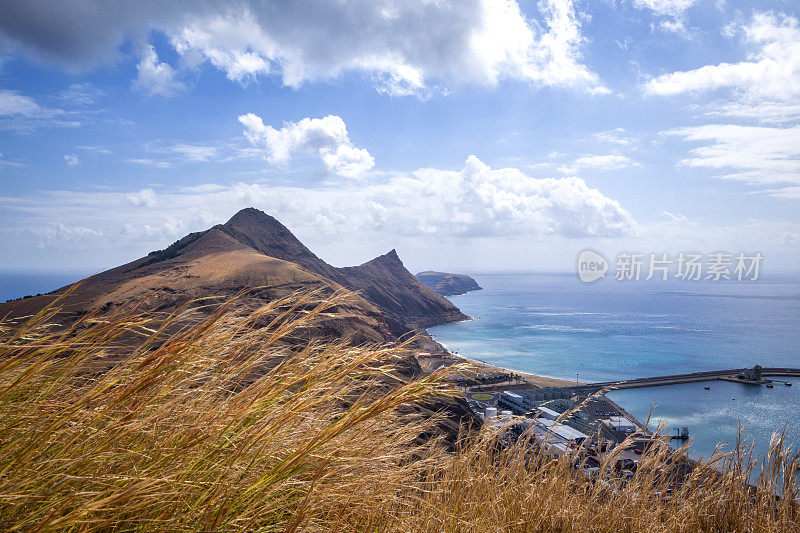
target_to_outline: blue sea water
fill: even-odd
[[[0,303],[8,300],[41,293],[46,293],[77,281],[92,273],[84,270],[43,270],[39,271],[30,270],[28,271],[0,271]]]
[[[450,299],[474,320],[428,329],[435,339],[464,356],[511,369],[570,380],[601,381],[760,365],[800,367],[800,274],[765,276],[756,281],[693,282],[680,280],[624,282],[607,279],[593,284],[582,284],[573,273],[531,272],[495,273],[472,273],[483,289]],[[670,427],[688,426],[693,437],[693,454],[710,456],[717,444],[734,445],[740,422],[760,453],[767,449],[772,432],[787,427],[790,440],[800,446],[800,382],[794,379],[792,388],[776,383],[774,390],[720,382],[661,387],[611,392],[609,397],[644,422],[653,407],[653,423],[664,422]]]

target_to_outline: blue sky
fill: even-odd
[[[255,206],[276,216],[323,258],[336,265],[359,263],[395,247],[411,269],[570,268],[580,250],[588,245],[612,256],[619,252],[763,252],[766,269],[799,269],[800,261],[800,7],[790,1],[629,0],[516,2],[505,0],[397,3],[354,0],[350,2],[147,2],[9,2],[0,24],[0,240],[2,269],[77,268],[94,271],[137,258],[184,235],[225,221],[241,207]]]

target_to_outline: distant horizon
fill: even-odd
[[[68,268],[60,269],[12,269],[0,268],[0,303],[30,295],[49,292],[79,281],[85,278],[105,271],[118,265],[114,265],[107,268],[93,270]],[[577,279],[576,271],[567,267],[558,269],[499,269],[473,270],[456,268],[440,269],[432,269],[436,271],[475,276],[482,274],[555,274],[563,276],[573,276]],[[679,281],[670,279],[665,282],[657,279],[637,282],[617,282],[608,278],[601,283],[614,284],[621,288],[627,286],[633,289],[650,284],[667,283],[671,281]],[[768,281],[785,276],[800,276],[800,270],[767,270],[762,272],[762,279]],[[409,271],[415,274],[429,269],[414,269],[406,265]],[[758,282],[746,281],[742,282],[730,281],[728,283],[758,284]],[[683,281],[688,289],[697,281]],[[714,282],[702,280],[698,283],[712,283]],[[594,285],[590,285],[586,288],[590,290]],[[333,265],[337,266],[354,266],[352,265]],[[16,280],[18,285],[11,284]]]
[[[459,274],[501,273],[530,272],[575,274],[575,267],[535,268],[493,268],[477,269],[453,267],[441,268],[414,268],[408,265],[403,263],[413,275],[421,272],[430,271]],[[28,268],[6,268],[0,267],[0,274],[18,274],[22,273],[41,274],[66,273],[84,273],[88,276],[100,273],[120,265],[113,265],[99,269],[91,269],[75,267],[55,268],[38,267]],[[763,276],[786,274],[800,274],[800,269],[766,268],[762,272]],[[337,267],[356,266],[355,264],[343,264],[341,265],[332,265]],[[651,281],[662,281],[655,279]],[[402,254],[399,259],[403,259]]]
[[[401,252],[397,253],[408,270],[415,275],[421,272],[429,271],[460,274],[531,272],[575,274],[575,265],[556,267],[505,268],[501,267],[476,269],[464,267],[415,267],[406,263]],[[88,275],[94,275],[116,267],[144,256],[137,256],[122,263],[99,268],[73,267],[54,268],[42,267],[16,268],[0,267],[0,274],[31,273],[35,274],[62,273],[79,273],[84,272]],[[778,274],[800,274],[800,268],[773,268],[767,265],[762,271],[762,275],[768,276]],[[330,263],[334,266],[339,267],[356,266],[356,263],[344,264],[336,264]],[[320,258],[326,260],[325,256]],[[655,279],[652,281],[661,281]]]

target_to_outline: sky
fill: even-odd
[[[138,258],[185,235],[224,222],[241,208],[254,206],[278,218],[320,257],[337,266],[358,264],[395,248],[409,269],[480,270],[570,268],[586,246],[605,253],[762,252],[764,270],[800,270],[800,6],[796,1],[672,0],[448,0],[402,2],[363,0],[278,2],[6,0],[0,22],[0,270],[82,269],[91,273]]]

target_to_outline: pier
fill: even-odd
[[[606,395],[607,391],[715,381],[730,381],[755,387],[764,386],[772,388],[773,384],[792,385],[789,381],[772,380],[767,378],[800,378],[800,368],[766,367],[756,366],[749,368],[737,368],[642,378],[560,386],[538,387],[530,383],[521,383],[506,374],[499,375],[506,381],[494,382],[487,376],[464,387],[467,404],[474,415],[501,432],[513,427],[512,439],[528,431],[551,454],[579,453],[581,449],[593,450],[596,458],[602,458],[608,445],[611,449],[624,444],[624,448],[617,452],[618,462],[624,461],[637,465],[643,452],[657,440],[665,442],[676,440],[683,442],[691,440],[690,427],[684,426],[654,432]],[[678,454],[682,476],[689,475],[695,464],[694,460]],[[587,475],[593,475],[591,463],[586,461]]]
[[[659,386],[687,383],[693,383],[722,380],[748,384],[762,384],[766,382],[762,379],[758,381],[745,379],[739,377],[753,371],[751,368],[730,369],[652,377],[584,384],[568,387],[576,393],[590,394],[603,389],[614,389],[619,390]],[[772,377],[800,377],[800,368],[763,367],[759,370],[761,378]]]

